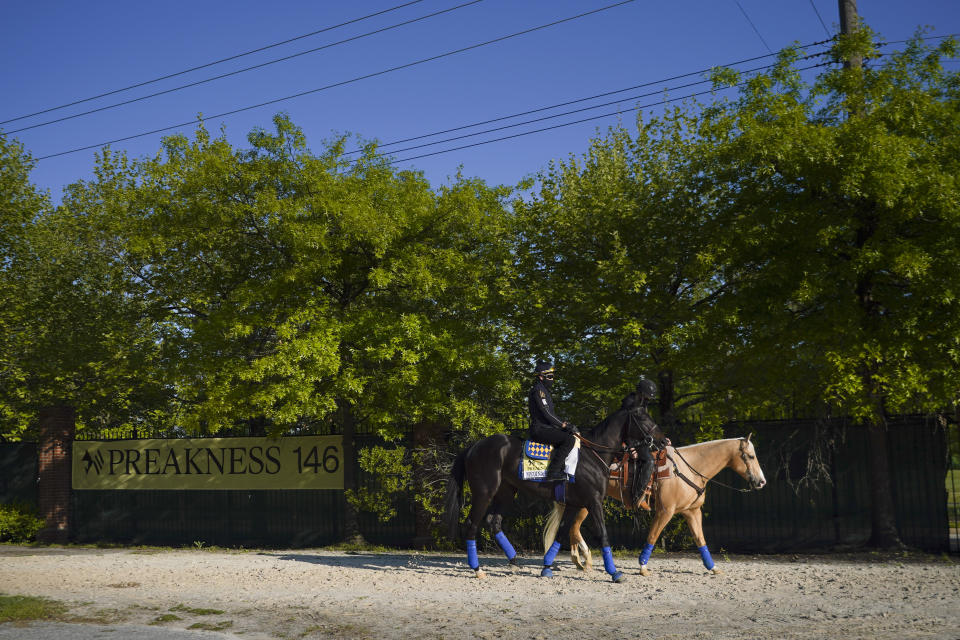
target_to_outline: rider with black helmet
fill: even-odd
[[[551,362],[542,360],[537,362],[535,372],[536,378],[528,396],[528,405],[530,416],[530,435],[533,440],[554,445],[553,453],[546,472],[545,481],[565,481],[566,477],[563,468],[567,456],[575,444],[574,434],[579,433],[575,427],[557,417],[550,392],[554,378],[554,369]]]
[[[636,387],[636,391],[630,394],[624,401],[624,407],[629,405],[642,407],[646,409],[649,401],[657,398],[657,385],[652,381],[641,376]],[[638,486],[641,491],[646,489],[651,479],[655,465],[651,450],[652,441],[637,447],[638,459],[640,463],[638,478]],[[645,510],[650,510],[650,505],[646,493],[638,505]]]

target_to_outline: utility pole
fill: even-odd
[[[878,403],[874,410],[877,415],[864,420],[862,426],[867,430],[867,449],[871,502],[871,535],[869,544],[887,548],[902,547],[896,522],[896,510],[892,492],[886,410],[883,406],[883,391],[878,380],[878,364],[869,361],[862,363],[859,375],[864,388],[869,390],[871,401]],[[869,332],[873,324],[877,322],[878,310],[874,297],[879,272],[875,269],[870,268],[857,275],[855,291],[858,309],[862,316],[861,327]],[[862,200],[853,199],[849,202],[855,207],[853,222],[856,228],[856,253],[862,253],[876,233],[879,225],[874,207]],[[842,35],[855,34],[859,28],[856,0],[838,0]],[[852,106],[848,119],[864,115],[863,90],[853,87],[853,94],[846,96]],[[855,55],[845,62],[845,69],[862,69],[862,55]]]
[[[856,0],[838,0],[841,34],[848,35],[853,33],[859,29],[859,20],[857,10]],[[844,64],[845,68],[861,68],[862,64],[862,57],[858,55],[854,56]]]

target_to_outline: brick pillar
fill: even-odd
[[[70,536],[70,523],[72,480],[71,451],[75,430],[75,410],[68,406],[53,406],[42,409],[39,414],[40,435],[38,445],[38,507],[40,517],[45,520],[46,526],[37,533],[37,541],[45,543],[68,543]]]

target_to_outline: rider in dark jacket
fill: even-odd
[[[557,417],[550,392],[554,378],[554,369],[552,363],[545,361],[538,361],[535,371],[536,379],[528,395],[528,405],[530,416],[530,436],[533,440],[554,445],[553,453],[546,472],[545,481],[565,481],[566,477],[563,468],[567,456],[575,444],[574,434],[579,433],[575,427]]]
[[[651,479],[655,465],[650,446],[654,444],[652,441],[637,448],[638,458],[641,465],[638,476],[639,487],[641,491],[647,487]],[[649,401],[657,398],[657,387],[655,383],[641,376],[634,393],[634,403],[646,409]],[[647,495],[644,495],[639,506],[646,510],[651,510]]]

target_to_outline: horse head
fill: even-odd
[[[755,448],[751,441],[752,433],[745,438],[740,438],[739,447],[739,460],[734,463],[731,467],[740,475],[746,479],[752,489],[759,490],[766,484],[765,476],[757,458]]]
[[[637,405],[626,411],[628,416],[626,427],[626,435],[625,440],[632,443],[646,442],[649,438],[656,442],[664,440],[666,436],[647,411],[643,405]]]

